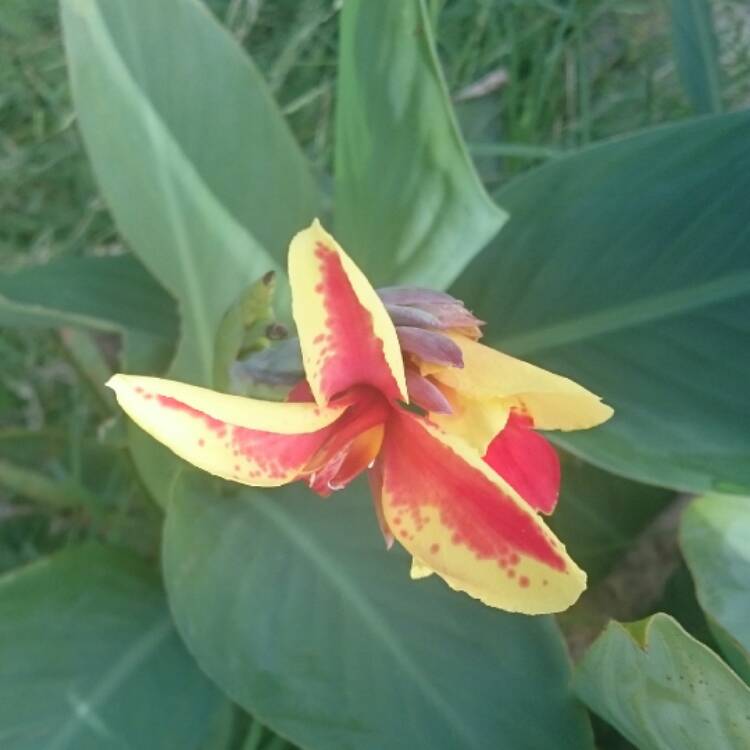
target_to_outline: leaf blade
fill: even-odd
[[[132,331],[170,339],[177,335],[177,319],[174,303],[137,260],[129,255],[104,257],[65,258],[10,274],[0,276],[0,321],[7,326],[55,327],[66,324],[103,331]]]
[[[646,620],[628,625],[612,622],[596,641],[577,668],[574,679],[574,690],[588,706],[614,726],[641,750],[669,750],[675,747],[693,750],[709,747],[725,750],[745,748],[750,738],[750,690],[705,646],[691,637],[671,618],[663,614],[657,614]]]
[[[444,288],[503,225],[507,215],[488,198],[469,158],[455,119],[437,58],[428,15],[422,1],[371,3],[353,0],[345,4],[342,13],[335,186],[336,200],[335,226],[337,237],[377,285],[399,281]]]
[[[95,545],[69,549],[0,578],[0,619],[2,663],[0,674],[0,720],[4,747],[14,750],[32,748],[91,750],[111,747],[198,748],[210,731],[225,700],[199,672],[177,638],[156,579],[144,565],[128,555]]]
[[[513,214],[499,241],[477,259],[453,288],[489,324],[488,339],[497,346],[578,380],[614,406],[615,418],[592,432],[553,437],[560,445],[606,470],[644,482],[691,491],[718,488],[737,493],[750,484],[750,456],[743,426],[750,417],[743,390],[741,353],[750,330],[750,261],[744,249],[748,234],[741,197],[747,187],[748,141],[750,114],[743,112],[663,127],[595,146],[548,164],[510,183],[498,196]]]
[[[184,377],[210,385],[215,334],[223,313],[242,288],[271,269],[282,273],[279,262],[293,233],[310,221],[317,208],[319,198],[306,164],[256,70],[228,34],[196,0],[105,2],[98,0],[64,0],[63,23],[75,101],[84,138],[97,178],[122,232],[148,268],[179,299],[184,328],[174,370]]]
[[[230,695],[265,724],[304,747],[355,746],[359,748],[405,747],[482,747],[502,736],[508,747],[533,746],[554,735],[557,747],[591,747],[587,726],[569,699],[566,686],[567,662],[550,619],[505,615],[451,592],[439,581],[410,582],[407,558],[386,555],[366,491],[342,493],[327,507],[313,502],[298,488],[276,491],[273,497],[250,491],[209,503],[199,494],[178,493],[169,506],[164,549],[165,575],[179,626],[203,667]],[[516,723],[510,713],[491,709],[498,694],[521,711],[535,716],[535,722]],[[536,694],[524,674],[546,674],[543,695]],[[242,590],[231,585],[224,571],[243,567]],[[510,638],[515,648],[503,658],[497,649]],[[466,693],[455,686],[468,678],[475,687]],[[476,685],[485,685],[489,693],[482,699]],[[254,624],[250,630],[243,626],[249,616]]]
[[[681,548],[696,585],[696,594],[719,645],[728,660],[746,681],[750,680],[750,551],[747,543],[750,538],[750,509],[747,498],[713,495],[695,499],[683,514],[680,530]]]

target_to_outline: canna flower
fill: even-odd
[[[389,547],[395,539],[411,553],[413,578],[436,573],[455,590],[463,591],[493,607],[532,614],[560,611],[573,604],[585,587],[586,578],[542,520],[555,506],[559,484],[557,454],[536,430],[589,428],[608,419],[613,411],[579,384],[478,344],[481,322],[448,294],[412,288],[374,290],[358,267],[317,221],[293,238],[289,252],[289,276],[305,376],[283,403],[254,400],[159,378],[116,375],[109,382],[122,408],[137,424],[188,462],[219,477],[257,487],[274,487],[301,480],[323,497],[346,486],[360,473],[368,473],[377,518]]]

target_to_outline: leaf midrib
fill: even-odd
[[[86,695],[81,697],[84,702],[93,708],[103,704],[113,695],[132,673],[138,669],[160,646],[173,629],[170,616],[161,614],[146,631],[139,634],[94,685]],[[72,713],[53,740],[46,746],[46,750],[64,750],[64,748],[71,747],[70,742],[86,724],[78,714]]]
[[[520,356],[581,342],[607,334],[690,312],[739,297],[750,293],[750,270],[744,272],[726,274],[706,283],[641,298],[633,302],[613,306],[591,313],[578,316],[524,333],[499,339],[493,342],[497,347]]]
[[[418,689],[455,730],[457,734],[466,743],[465,747],[475,747],[475,737],[460,715],[455,710],[452,704],[444,698],[434,686],[429,678],[402,645],[387,623],[372,605],[345,576],[341,574],[339,567],[325,553],[282,512],[278,503],[268,502],[263,498],[254,497],[253,501],[256,508],[315,565],[317,569],[329,579],[334,587],[352,606],[353,611],[357,612],[366,627],[380,643],[382,643],[411,678]]]

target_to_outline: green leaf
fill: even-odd
[[[239,704],[281,735],[310,750],[349,747],[361,750],[392,748],[492,748],[512,750],[542,747],[582,750],[592,747],[588,724],[568,692],[569,666],[562,641],[551,618],[510,615],[486,607],[433,578],[414,583],[409,577],[409,561],[399,548],[386,552],[365,486],[360,484],[323,503],[299,486],[274,491],[273,495],[247,490],[223,499],[210,491],[177,493],[169,506],[162,554],[170,602],[179,630],[204,670]]]
[[[722,110],[719,53],[709,0],[670,0],[672,32],[672,39],[679,73],[682,85],[697,113],[717,113]]]
[[[750,498],[712,495],[694,500],[683,514],[680,537],[682,551],[695,581],[697,597],[706,614],[711,629],[723,653],[740,675],[750,684]]]
[[[177,637],[156,576],[143,563],[123,553],[96,546],[72,548],[0,578],[0,734],[3,750],[121,750],[125,748],[196,750],[211,733],[226,701],[196,667]]]
[[[449,284],[499,229],[507,217],[487,196],[468,156],[457,125],[436,54],[429,18],[422,0],[347,0],[342,11],[336,127],[335,226],[338,241],[350,252],[374,283],[413,282],[441,288]]]
[[[558,443],[605,469],[645,482],[694,491],[715,487],[734,492],[750,487],[750,444],[746,438],[750,416],[745,353],[750,332],[750,262],[746,196],[750,190],[750,112],[741,112],[664,127],[600,145],[554,161],[510,183],[497,197],[513,216],[499,239],[475,261],[452,291],[488,322],[488,344],[576,379],[616,408],[612,421],[593,430],[554,437]]]
[[[214,340],[221,318],[242,289],[271,269],[279,270],[291,236],[310,222],[317,209],[317,192],[307,165],[258,73],[239,46],[197,0],[62,0],[64,31],[75,102],[83,135],[99,184],[124,236],[152,273],[179,300],[183,329],[173,374],[200,383],[212,383]]]
[[[177,331],[177,319],[174,302],[132,255],[109,257],[66,258],[16,272],[0,276],[0,323],[4,326],[33,327],[53,327],[69,325],[105,331],[132,331],[168,339],[175,338]]]
[[[588,574],[590,586],[604,578],[634,539],[674,498],[674,494],[670,491],[639,484],[603,471],[575,457],[565,454],[562,458],[562,478],[560,499],[554,513],[548,520],[549,525],[564,542],[569,553]]]
[[[709,649],[691,637],[671,617],[657,613],[649,619],[629,625],[612,622],[595,642],[576,669],[574,687],[580,698],[594,711],[613,725],[641,750],[742,750],[750,746],[750,689]]]
[[[231,367],[242,353],[261,348],[269,343],[267,332],[273,321],[273,302],[276,283],[274,274],[267,274],[243,290],[240,296],[228,309],[222,319],[217,333],[214,363],[214,381],[218,390],[229,391]]]

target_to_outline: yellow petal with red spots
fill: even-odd
[[[440,368],[423,362],[419,367],[423,375],[432,375],[434,379],[458,391],[465,397],[479,400],[501,398],[506,407],[513,408],[530,416],[536,429],[549,429],[572,430],[589,428],[604,422],[612,416],[613,410],[597,396],[571,380],[495,350],[464,337],[451,334],[452,338],[462,350],[464,368]]]
[[[289,275],[292,292],[293,314],[298,330],[306,375],[316,402],[324,406],[336,395],[355,385],[372,385],[390,399],[408,400],[403,362],[396,331],[382,302],[362,272],[316,219],[312,226],[293,237],[289,252]]]
[[[454,589],[465,592],[491,606],[511,611],[535,614],[561,611],[571,606],[585,588],[586,576],[567,554],[565,549],[530,506],[525,503],[515,490],[470,450],[462,439],[453,437],[428,422],[405,411],[394,412],[387,425],[381,457],[383,474],[381,496],[382,514],[393,536],[416,558],[418,576],[430,568]]]
[[[207,389],[165,379],[124,375],[119,374],[111,378],[108,384],[114,391],[121,407],[139,426],[182,458],[199,468],[218,476],[245,484],[264,487],[278,486],[294,480],[335,429],[335,423],[345,408],[320,407],[313,403],[282,403],[262,401],[218,393]]]

